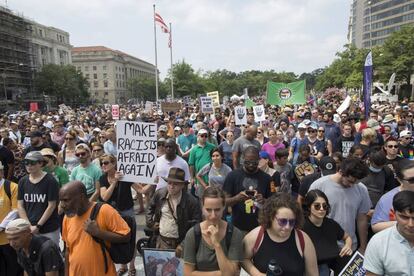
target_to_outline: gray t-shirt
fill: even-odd
[[[357,249],[356,225],[356,221],[358,214],[367,214],[371,207],[371,201],[369,197],[368,191],[364,184],[360,183],[356,184],[349,188],[344,187],[338,183],[334,182],[331,178],[333,176],[329,175],[320,178],[311,185],[309,190],[313,190],[318,189],[324,192],[328,198],[331,209],[328,217],[338,222],[343,229],[352,237],[352,249],[355,250]],[[340,245],[342,248],[343,244],[341,241]]]
[[[228,173],[232,171],[230,167],[223,163],[222,162],[222,166],[218,169],[217,169],[210,163],[204,166],[198,173],[199,176],[203,176],[207,174],[208,174],[209,183],[208,184],[222,187],[224,183],[224,181]]]
[[[243,161],[241,157],[242,153],[250,146],[255,146],[260,152],[261,148],[260,142],[254,139],[255,140],[249,140],[244,137],[246,136],[242,136],[240,137],[234,141],[232,149],[233,152],[238,152],[239,154],[239,158],[238,162],[239,166],[241,166]]]
[[[191,264],[195,266],[195,270],[200,271],[215,271],[220,270],[216,257],[215,250],[210,247],[204,240],[202,237],[199,245],[195,245],[195,241],[194,228],[192,227],[187,233],[185,238],[184,245],[184,262]],[[243,258],[243,247],[242,245],[243,235],[241,231],[234,226],[229,250],[226,246],[225,236],[220,243],[222,248],[225,255],[230,261],[237,262],[242,262]]]

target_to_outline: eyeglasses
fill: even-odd
[[[65,137],[65,140],[74,140],[76,138],[70,137]]]
[[[321,203],[323,204],[318,203],[314,203],[316,204],[313,204],[314,208],[319,211],[319,210],[323,209],[323,210],[327,211],[329,207],[328,206],[326,203]]]
[[[245,160],[244,163],[246,165],[252,165],[256,166],[260,163],[257,161],[251,161]]]
[[[315,133],[316,131],[317,130],[309,129],[308,128],[308,133]]]
[[[324,133],[326,131],[324,130],[318,130],[318,132]]]
[[[387,148],[395,148],[396,149],[400,147],[397,145],[387,145]]]
[[[410,137],[405,137],[402,139],[409,140],[412,138]]]
[[[232,124],[235,124],[235,122],[233,121],[229,122]]]
[[[39,161],[29,160],[24,160],[24,164],[27,166],[33,166],[39,163]]]
[[[296,223],[296,219],[277,218],[276,216],[276,221],[277,221],[280,227],[286,227],[289,223],[289,227],[293,228],[294,227]]]
[[[101,163],[101,167],[103,165],[107,165],[111,163],[110,161],[102,161]]]
[[[165,144],[163,143],[158,143],[157,146],[160,147],[165,147]]]
[[[414,177],[410,177],[412,178],[403,178],[399,179],[402,180],[408,183],[409,184],[414,184]]]
[[[78,157],[84,157],[88,154],[85,152],[81,152],[79,153],[75,153],[75,156]]]
[[[203,138],[207,138],[207,134],[201,134],[203,135],[198,135]]]

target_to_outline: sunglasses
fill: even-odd
[[[28,166],[32,166],[37,164],[40,162],[38,161],[28,160],[24,160],[24,165]]]
[[[317,130],[309,129],[308,128],[308,133],[315,133],[316,131]]]
[[[157,146],[160,147],[165,147],[165,144],[163,143],[158,143]]]
[[[200,137],[205,138],[207,138],[207,134],[204,134],[200,135]]]
[[[322,130],[318,130],[318,132],[324,133],[326,131]]]
[[[70,137],[66,137],[65,140],[74,140],[76,138]]]
[[[82,152],[80,153],[75,153],[75,156],[78,157],[84,157],[88,154],[86,152]]]
[[[414,184],[414,177],[410,177],[412,178],[401,178],[401,180],[408,182],[410,184]]]
[[[397,145],[387,145],[387,148],[395,148],[396,149],[400,147]]]
[[[318,203],[314,203],[316,204],[313,204],[314,208],[319,211],[319,210],[323,209],[323,210],[327,211],[329,207],[328,206],[326,203],[321,203],[323,204]]]
[[[276,221],[277,221],[280,227],[286,227],[289,223],[289,225],[292,229],[294,227],[296,223],[296,219],[277,218],[276,216]]]
[[[110,161],[104,161],[102,162],[101,163],[101,167],[103,165],[107,165],[111,163]]]
[[[244,164],[247,165],[254,165],[256,166],[260,163],[258,161],[244,161]]]

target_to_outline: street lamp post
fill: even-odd
[[[6,71],[11,69],[15,67],[19,67],[25,65],[21,63],[7,67],[3,68],[2,79],[3,77],[3,86],[5,99],[6,111],[8,108],[8,101],[6,85]]]

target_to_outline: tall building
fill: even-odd
[[[90,87],[89,89],[91,97],[96,103],[125,103],[129,97],[127,87],[127,80],[133,77],[142,76],[155,77],[155,67],[154,65],[125,53],[102,46],[89,46],[87,47],[76,47],[72,48],[72,64],[77,67],[78,71],[81,71],[88,81]]]
[[[0,78],[2,84],[0,97],[9,99],[8,103],[13,104],[12,100],[14,101],[25,94],[33,92],[33,81],[35,72],[41,70],[41,67],[46,64],[54,64],[63,65],[71,63],[71,56],[70,51],[72,47],[70,44],[69,33],[59,29],[42,25],[17,13],[16,13],[5,7],[0,6]],[[6,102],[0,100],[0,104]]]
[[[378,45],[382,45],[390,34],[401,29],[402,26],[410,24],[414,25],[414,0],[352,0],[351,13],[348,30],[348,42],[359,48],[369,48]]]

